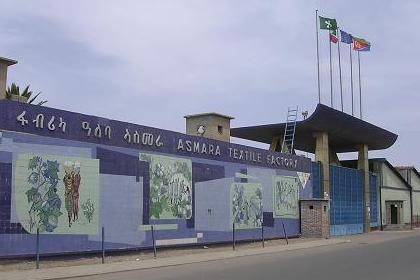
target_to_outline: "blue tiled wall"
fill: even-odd
[[[313,197],[316,198],[321,198],[321,184],[322,180],[321,169],[321,163],[319,162],[312,162],[311,169],[312,176],[313,180]]]
[[[379,204],[378,195],[378,190],[379,192],[378,183],[378,178],[376,174],[372,173],[369,174],[370,194],[370,217],[371,227],[377,227],[378,225],[378,202]]]
[[[193,210],[192,217],[188,219],[155,220],[149,219],[149,195],[150,185],[149,162],[139,161],[139,150],[66,140],[12,132],[4,132],[0,139],[0,257],[33,255],[35,247],[35,236],[29,233],[20,225],[13,196],[14,162],[20,153],[50,154],[57,156],[75,156],[98,160],[100,188],[99,199],[100,204],[99,225],[105,227],[105,244],[107,249],[145,248],[152,245],[151,232],[139,228],[144,225],[155,224],[168,225],[173,229],[156,230],[155,236],[158,240],[197,239],[196,244],[230,241],[232,236],[231,230],[229,186],[234,182],[253,182],[261,184],[263,191],[264,218],[267,217],[265,232],[266,238],[284,237],[283,223],[288,236],[297,236],[299,232],[299,220],[295,218],[283,218],[273,217],[273,176],[297,176],[296,171],[275,168],[259,167],[244,164],[190,157],[192,164],[192,180]],[[41,254],[47,254],[99,250],[101,246],[100,227],[97,234],[41,234]],[[260,239],[261,229],[241,229],[236,234],[237,240]],[[312,194],[312,178],[301,188],[300,193],[301,198],[310,198]],[[236,178],[236,174],[245,175],[249,178]],[[223,202],[223,208],[217,208],[219,202]],[[223,201],[221,190],[226,190]]]
[[[347,235],[361,233],[363,232],[363,218],[364,214],[363,205],[363,176],[362,171],[355,169],[334,166],[330,166],[330,186],[331,210],[330,214],[331,222],[331,235]],[[372,173],[369,174],[370,196],[370,211],[371,227],[376,227],[377,225],[378,208],[377,193],[377,177]]]
[[[330,210],[331,228],[331,235],[346,235],[359,233],[363,233],[363,195],[362,174],[360,170],[334,166],[330,166],[330,192],[331,206]]]

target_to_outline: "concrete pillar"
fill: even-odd
[[[329,159],[330,165],[341,166],[341,164],[338,157],[337,153],[336,153],[330,149],[329,152],[330,156],[329,154]]]
[[[363,182],[363,197],[364,203],[363,201],[364,209],[364,224],[363,229],[365,233],[371,232],[370,231],[370,200],[369,177],[369,171],[368,150],[368,146],[365,144],[361,144],[363,145],[359,145],[358,150],[359,148],[358,157],[358,169],[362,170]]]
[[[273,136],[272,141],[271,145],[270,143],[269,151],[278,152],[282,152],[283,138],[284,137],[277,136]],[[284,152],[286,153],[290,153],[286,145],[284,148]],[[292,153],[295,154],[295,152]]]
[[[8,67],[17,63],[18,62],[10,59],[0,57],[0,100],[6,98],[7,77],[7,71]]]
[[[6,92],[7,74],[7,67],[9,67],[5,64],[1,64],[0,62],[0,100],[6,98]]]
[[[329,168],[329,156],[330,156],[329,152],[328,133],[324,132],[318,132],[313,135],[316,140],[315,155],[315,160],[321,162],[322,189],[321,190],[323,196],[322,198],[328,199],[330,196],[330,191]]]
[[[283,139],[279,136],[274,136],[272,139],[272,143],[270,145],[269,150],[274,152],[279,151],[281,150],[282,140]]]

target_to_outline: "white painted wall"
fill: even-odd
[[[384,164],[382,164],[383,184],[383,186],[391,187],[396,188],[400,188],[406,190],[407,188],[404,181],[395,174],[389,167]]]
[[[420,179],[416,174],[414,171],[410,171],[411,173],[411,184],[414,190],[419,190],[420,192]]]
[[[410,189],[406,185],[405,181],[394,173],[386,164],[382,164],[383,184],[381,197],[382,209],[382,221],[383,225],[387,225],[386,208],[386,201],[403,201],[402,218],[402,223],[411,223]],[[385,187],[397,188],[399,189],[388,189]]]
[[[411,222],[410,213],[410,192],[407,190],[394,190],[386,189],[382,188],[382,221],[383,225],[387,225],[386,208],[386,201],[403,201],[403,205],[402,214],[403,223],[409,223]]]
[[[418,177],[416,173],[412,170],[410,170],[411,180],[411,185],[413,188],[413,216],[420,216],[420,177]],[[417,217],[414,217],[414,222],[418,221],[417,220]]]

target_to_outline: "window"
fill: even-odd
[[[312,210],[314,208],[313,205],[310,205],[309,208],[310,209]]]
[[[218,132],[219,134],[223,134],[223,126],[222,125],[218,125]]]

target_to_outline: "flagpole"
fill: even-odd
[[[350,66],[351,74],[350,72],[351,84],[351,95],[352,103],[351,101],[352,109],[352,116],[354,116],[354,98],[353,81],[353,74],[352,57],[352,44],[349,45],[350,57]]]
[[[319,54],[319,42],[318,19],[318,10],[316,10],[316,38],[317,56],[317,70],[318,88],[318,100],[320,104],[321,102],[320,83],[320,71]]]
[[[341,99],[341,108],[342,112],[344,112],[343,97],[342,79],[341,62],[340,45],[340,38],[338,33],[340,33],[337,30],[338,46],[338,54],[339,72],[340,89]]]
[[[361,78],[361,72],[360,68],[361,70],[360,61],[360,51],[357,51],[358,57],[358,68],[359,84],[359,92],[360,108],[360,118],[363,119],[362,110],[362,95]]]
[[[333,99],[333,89],[332,72],[332,50],[330,34],[329,32],[329,38],[328,36],[329,44],[329,53],[330,71],[330,89],[331,107],[334,108]]]

